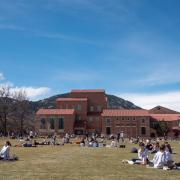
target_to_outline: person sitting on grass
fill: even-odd
[[[85,138],[82,138],[80,142],[80,146],[83,147],[85,146]]]
[[[148,151],[145,147],[145,144],[142,142],[139,143],[138,158],[134,158],[131,160],[125,160],[121,161],[124,163],[133,164],[140,164],[145,165],[149,163],[148,156]]]
[[[143,165],[148,164],[148,150],[146,148],[145,144],[142,142],[140,142],[139,145],[140,149],[139,147],[138,154],[138,158],[142,161],[141,164],[145,164]]]
[[[94,139],[91,137],[88,144],[89,147],[93,147]]]
[[[9,160],[10,158],[10,149],[11,143],[8,141],[6,141],[4,146],[3,147],[0,152],[0,160]]]
[[[166,147],[166,151],[168,151],[171,155],[172,153],[172,149],[170,144],[166,141],[165,143],[164,143]]]
[[[113,147],[117,147],[117,143],[114,137],[113,137],[111,142],[110,147],[115,148]]]
[[[91,146],[95,147],[99,147],[99,144],[97,140],[95,139],[94,138],[93,145]]]
[[[166,166],[170,169],[174,169],[172,168],[176,167],[176,165],[174,161],[173,160],[171,152],[172,152],[171,148],[170,147],[169,149],[170,145],[166,143],[165,146],[165,166]]]
[[[151,151],[153,149],[153,145],[152,145],[150,140],[148,139],[147,138],[146,143],[145,145],[147,150]]]
[[[166,157],[164,156],[166,156],[165,152],[165,148],[166,148],[164,144],[163,143],[160,147],[160,149],[154,156],[154,157],[152,161],[154,169],[155,168],[163,168],[164,164],[165,166],[166,161]]]
[[[152,154],[157,153],[158,152],[160,147],[159,142],[155,142],[154,144],[153,142],[153,147],[151,153]]]

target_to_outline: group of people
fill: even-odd
[[[134,152],[138,152],[138,157],[131,160],[123,160],[123,163],[148,165],[148,167],[159,168],[170,169],[174,168],[178,168],[179,165],[174,162],[172,156],[172,150],[171,145],[167,142],[160,143],[159,141],[152,141],[148,139],[145,141],[140,141],[139,144],[139,149],[134,148]],[[112,148],[119,147],[124,144],[124,148],[125,147],[124,140],[119,134],[117,137],[112,136],[108,139],[112,141],[108,145],[106,139],[104,136],[97,137],[99,136],[84,136],[79,143],[81,147],[110,147]],[[50,140],[46,138],[41,142],[37,142],[35,139],[33,143],[32,142],[32,136],[24,143],[20,146],[27,147],[35,147],[38,145],[63,145],[67,143],[70,143],[70,140],[71,136],[70,135],[66,133],[64,137],[62,139],[62,143],[60,144],[58,143],[56,134],[52,136]],[[11,143],[8,141],[6,141],[0,152],[0,160],[18,160],[13,157],[10,157],[10,151]],[[154,154],[154,156],[152,160],[150,160],[150,154]],[[122,143],[120,145],[119,140],[122,139]]]
[[[26,142],[21,143],[18,145],[16,146],[29,147],[37,147],[39,145],[62,145],[66,144],[71,143],[70,140],[70,136],[67,132],[62,138],[62,142],[60,139],[59,140],[57,134],[52,135],[54,136],[43,137],[45,138],[41,141],[38,141],[32,138],[31,137],[31,136],[27,138],[24,140],[20,140],[21,142],[24,141]]]
[[[86,147],[84,146],[89,147],[109,147],[113,148],[116,147],[120,147],[120,138],[122,141],[123,145],[124,143],[124,138],[122,139],[119,137],[121,136],[111,136],[107,139],[111,141],[110,142],[109,145],[106,140],[105,136],[101,135],[100,137],[96,136],[92,136],[88,137],[90,136],[82,137],[83,138],[79,141],[81,142],[79,143],[81,147]]]
[[[121,162],[125,163],[134,164],[138,164],[147,165],[147,167],[158,168],[163,168],[164,170],[176,168],[179,168],[179,165],[174,162],[172,156],[172,150],[171,146],[168,142],[164,142],[161,144],[158,142],[153,142],[152,144],[150,140],[146,140],[146,142],[140,142],[139,145],[138,154],[138,158],[135,158],[131,160],[124,160]],[[152,160],[150,160],[149,156],[150,152],[151,154],[155,154]]]

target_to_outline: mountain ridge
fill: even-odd
[[[49,97],[41,100],[35,101],[29,101],[31,107],[33,111],[36,111],[41,108],[48,108],[53,109],[51,108],[56,108],[56,99],[59,98],[68,98],[70,94],[71,93],[66,93],[62,94],[59,94],[52,96]],[[142,109],[142,108],[127,100],[125,100],[122,98],[118,97],[114,95],[106,94],[108,101],[108,108],[113,109]]]

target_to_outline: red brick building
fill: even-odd
[[[179,135],[180,127],[180,113],[166,108],[161,107],[157,107],[150,110],[146,110],[138,109],[134,110],[120,109],[108,109],[108,104],[106,95],[104,90],[72,90],[69,98],[57,98],[56,103],[57,109],[39,109],[36,114],[35,127],[39,134],[51,134],[55,133],[55,132],[59,134],[64,133],[70,133],[81,134],[90,133],[116,134],[122,131],[128,137],[135,137],[139,136],[143,137],[148,137],[154,135],[156,136],[155,125],[157,125],[157,122],[165,122],[168,127],[168,132],[170,136]]]

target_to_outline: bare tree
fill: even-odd
[[[13,132],[20,133],[21,137],[23,135],[27,128],[28,129],[32,129],[33,127],[33,113],[29,107],[29,102],[25,91],[21,90],[18,90],[16,91],[9,86],[0,86],[0,131],[4,134],[2,135],[7,136],[8,134],[8,132]]]
[[[29,104],[27,96],[25,91],[24,90],[20,90],[15,92],[14,91],[13,98],[14,100],[15,98],[15,109],[14,113],[15,112],[13,117],[17,123],[18,129],[20,133],[20,136],[23,136],[24,133],[26,128],[31,124],[29,123],[31,120],[32,115],[30,111],[29,112],[30,107],[29,109]]]
[[[10,86],[8,86],[4,85],[6,86],[1,86],[0,89],[0,120],[2,127],[2,129],[4,136],[7,136],[7,131],[8,117],[11,111],[10,112],[11,106],[11,99],[10,101],[11,97]]]

